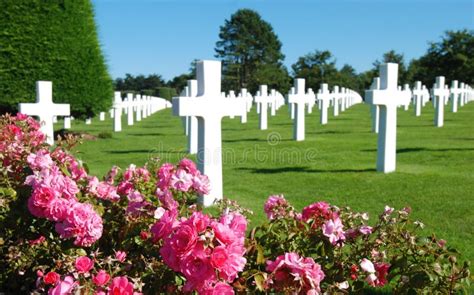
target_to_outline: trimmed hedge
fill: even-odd
[[[157,93],[159,97],[166,99],[170,101],[171,101],[172,97],[178,96],[175,88],[165,87],[158,87],[157,89]]]
[[[53,82],[53,100],[58,103],[63,102],[70,103],[72,115],[76,117],[89,117],[106,110],[112,105],[113,87],[99,43],[94,19],[92,3],[88,0],[2,0],[0,12],[0,112],[16,112],[18,102],[35,102],[35,82],[39,80],[48,80]]]

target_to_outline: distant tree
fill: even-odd
[[[404,57],[404,55],[396,52],[393,50],[391,50],[383,54],[383,57],[381,61],[377,60],[373,63],[374,68],[373,70],[376,74],[376,76],[378,76],[380,64],[385,63],[396,63],[399,65],[398,70],[398,84],[401,85],[412,82],[407,80],[408,76],[407,67]]]
[[[440,41],[430,43],[429,47],[426,53],[418,59],[413,61],[410,65],[410,70],[413,80],[420,80],[425,84],[430,86],[434,83],[436,76],[445,76],[447,81],[454,80],[459,80],[470,84],[474,84],[474,31],[465,29],[456,31],[448,31],[442,36]]]
[[[327,83],[331,85],[338,84],[340,78],[336,65],[336,61],[330,51],[324,50],[325,51],[315,50],[315,51],[299,58],[296,63],[292,65],[293,72],[295,78],[304,78],[306,81],[306,86],[316,91],[320,88],[320,83]]]
[[[145,76],[141,74],[136,76],[130,75],[132,74],[127,73],[124,78],[117,78],[114,83],[116,91],[129,91],[137,93],[141,93],[149,95],[156,95],[156,89],[165,86],[165,82],[160,75],[156,74],[152,74]]]
[[[56,103],[70,103],[72,115],[79,117],[91,116],[107,109],[111,106],[113,97],[113,86],[98,39],[91,0],[68,1],[62,0],[50,0],[46,1],[36,0],[25,1],[9,0],[2,0],[0,12],[0,112],[16,112],[18,102],[35,102],[35,82],[39,80],[48,80],[53,82],[53,98]]]
[[[187,81],[192,79],[196,79],[196,65],[197,59],[194,59],[191,63],[189,68],[189,72],[176,76],[172,79],[168,81],[166,85],[171,88],[174,88],[176,93],[181,93],[181,92],[187,85]]]
[[[216,57],[221,59],[223,63],[223,90],[246,88],[253,92],[257,89],[259,84],[273,84],[277,89],[287,88],[289,79],[286,69],[282,65],[284,57],[281,51],[281,43],[270,24],[262,19],[258,13],[249,9],[241,9],[232,14],[230,20],[225,20],[225,24],[220,27],[219,39],[216,43],[215,51]],[[274,85],[277,80],[278,85]]]

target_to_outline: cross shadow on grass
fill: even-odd
[[[236,169],[239,170],[249,171],[253,173],[262,174],[274,174],[292,172],[315,173],[354,173],[373,172],[377,171],[374,168],[356,169],[312,169],[308,167],[289,167],[267,168],[252,168],[242,167]]]
[[[401,153],[420,152],[426,152],[424,151],[433,152],[440,152],[459,151],[474,151],[474,148],[441,148],[437,149],[433,148],[415,147],[413,148],[405,148],[397,149],[397,153]],[[378,150],[376,149],[363,149],[362,152],[375,152]]]

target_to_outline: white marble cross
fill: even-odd
[[[326,125],[328,121],[328,112],[329,102],[331,99],[331,94],[328,87],[328,84],[324,83],[321,86],[320,90],[317,95],[317,99],[321,102],[320,117],[320,122],[322,125]]]
[[[413,95],[415,115],[417,117],[421,115],[421,110],[423,102],[422,100],[424,92],[423,90],[421,81],[416,81],[415,84],[415,86],[413,90]]]
[[[450,93],[451,91],[452,108],[452,112],[455,113],[457,112],[458,108],[459,97],[461,97],[461,95],[462,89],[458,87],[458,82],[459,81],[455,80],[453,82],[452,80],[451,86]]]
[[[211,188],[210,193],[201,197],[200,201],[205,206],[209,206],[213,204],[215,200],[223,198],[222,165],[222,155],[221,122],[223,117],[232,115],[241,116],[246,110],[246,103],[237,99],[229,99],[221,96],[221,61],[198,61],[196,64],[196,72],[198,84],[198,90],[197,97],[179,97],[173,99],[173,111],[175,115],[182,116],[196,116],[198,120],[198,154],[197,159],[198,167],[201,172],[209,177]]]
[[[381,64],[379,68],[380,84],[380,89],[376,90],[366,90],[366,100],[367,104],[380,105],[379,131],[378,138],[377,161],[377,171],[387,173],[395,171],[396,167],[396,144],[397,122],[397,106],[403,103],[403,93],[397,89],[398,71],[398,64],[392,63]]]
[[[122,107],[122,103],[121,92],[117,91],[115,92],[114,93],[114,97],[113,108],[114,112],[113,131],[115,132],[119,132],[122,130],[121,121]]]
[[[403,91],[402,91],[404,95],[404,102],[403,107],[404,105],[404,109],[406,112],[409,108],[409,105],[411,101],[412,96],[412,92],[410,88],[409,84],[404,84]]]
[[[346,93],[346,89],[345,87],[341,87],[340,98],[340,111],[343,112],[345,111],[346,107],[346,98],[347,100]]]
[[[188,146],[187,144],[189,154],[198,154],[198,122],[196,116],[187,116],[187,128],[186,128],[188,132],[187,136],[188,142]],[[196,97],[198,92],[198,84],[197,80],[188,80],[186,88],[187,88],[187,93],[186,97]]]
[[[288,102],[292,104],[295,111],[294,129],[293,136],[294,140],[299,141],[303,141],[305,138],[305,106],[307,103],[307,99],[305,89],[305,79],[298,78],[294,80],[295,94],[290,93],[288,96]]]
[[[466,102],[466,97],[468,92],[466,90],[469,86],[470,85],[463,83],[465,82],[461,82],[460,84],[460,88],[463,90],[461,94],[460,105],[458,106],[463,107],[464,105],[467,101]]]
[[[99,115],[99,119],[100,121],[104,121],[105,119],[105,112],[100,112]]]
[[[47,144],[54,145],[54,135],[53,116],[70,116],[70,104],[54,104],[52,98],[52,81],[36,81],[36,103],[19,103],[19,112],[27,115],[39,117],[41,124],[40,130],[45,134]]]
[[[372,104],[371,107],[372,128],[372,131],[376,133],[380,132],[379,131],[379,119],[380,109],[379,105]],[[380,79],[379,77],[375,77],[370,87],[371,90],[379,90],[380,88]]]
[[[133,109],[134,105],[133,94],[131,93],[127,93],[126,103],[127,111],[127,124],[128,126],[132,126],[134,123],[134,118]]]
[[[134,101],[135,102],[134,104],[135,108],[136,120],[138,122],[142,120],[142,116],[141,107],[142,109],[141,95],[137,94],[136,95]]]
[[[291,120],[294,120],[295,116],[295,110],[296,110],[294,105],[292,104],[294,103],[290,103],[288,99],[290,94],[295,94],[296,90],[295,91],[295,87],[291,87],[287,96],[288,106],[288,108],[290,115]]]
[[[64,116],[64,124],[63,128],[66,129],[70,129],[71,127],[71,118],[70,116],[66,116],[65,118]]]
[[[252,100],[251,95],[248,93],[246,88],[242,88],[239,94],[238,93],[238,98],[244,101],[246,105],[246,111],[241,117],[241,123],[246,123],[247,121],[247,112],[250,111]]]
[[[260,85],[259,90],[259,91],[255,97],[254,100],[259,106],[260,111],[259,118],[259,126],[260,130],[267,130],[268,126],[268,116],[267,112],[269,104],[271,104],[273,99],[272,97],[268,95],[268,90],[267,85]]]
[[[333,88],[333,91],[331,92],[332,98],[333,110],[333,114],[336,118],[339,114],[339,103],[341,95],[339,91],[339,86],[335,85]]]
[[[311,114],[313,109],[315,105],[316,99],[316,95],[312,89],[313,88],[308,88],[306,95],[308,107],[307,112],[309,114]]]
[[[272,99],[272,100],[270,104],[271,112],[270,111],[271,116],[275,116],[276,115],[277,103],[277,97],[276,90],[271,88],[270,95]]]
[[[225,97],[232,99],[236,99],[235,91],[234,90],[230,90],[228,95]],[[228,116],[232,119],[234,119],[235,116],[233,115]]]
[[[436,82],[433,88],[433,98],[435,102],[435,116],[434,123],[436,127],[442,127],[444,124],[444,101],[449,94],[449,89],[445,89],[445,77],[443,76],[439,76],[437,77],[436,78]]]

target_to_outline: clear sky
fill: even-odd
[[[154,73],[160,74],[167,80],[188,71],[192,59],[214,59],[214,47],[218,38],[219,28],[238,8],[249,8],[257,11],[265,20],[271,24],[283,45],[281,50],[286,57],[284,63],[289,68],[299,57],[317,49],[322,50],[330,50],[336,58],[338,67],[346,63],[352,65],[358,72],[370,69],[375,59],[380,59],[383,53],[391,49],[404,54],[407,61],[418,57],[426,52],[429,41],[438,41],[445,30],[474,29],[474,0],[324,0],[185,0],[93,0],[100,38],[113,78],[122,77],[127,73],[148,75]]]

